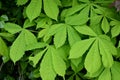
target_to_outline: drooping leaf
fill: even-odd
[[[97,36],[97,34],[89,27],[85,25],[83,26],[76,26],[75,28],[79,33],[92,36]]]
[[[101,59],[101,58],[98,47],[98,40],[96,40],[93,44],[88,53],[87,54],[86,59],[85,57],[85,61],[84,65],[85,63],[85,68],[86,68],[88,72],[92,74],[96,72],[100,69],[102,64]]]
[[[29,1],[27,0],[17,0],[17,5],[23,5],[27,3]]]
[[[12,23],[8,23],[10,22],[6,23],[4,28],[6,28],[4,29],[13,34],[14,34],[21,31],[22,29],[19,25]]]
[[[82,57],[82,56],[88,49],[95,40],[95,38],[91,38],[91,39],[82,40],[75,43],[72,47],[70,51],[70,56],[69,57],[70,59],[75,58],[77,58]]]
[[[59,9],[57,5],[54,0],[43,0],[44,4],[44,10],[47,16],[53,19],[57,20],[58,15],[59,11]]]
[[[108,33],[110,29],[110,26],[108,21],[106,17],[103,17],[102,24],[101,26],[103,31],[106,33]]]
[[[42,0],[31,0],[30,4],[27,6],[26,11],[27,16],[29,19],[31,23],[32,21],[33,20],[40,15],[42,6]]]
[[[104,70],[99,77],[98,80],[111,80],[111,75],[110,70],[111,69],[108,68],[104,69]]]

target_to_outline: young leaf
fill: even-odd
[[[17,38],[13,43],[10,49],[10,57],[14,63],[20,59],[24,54],[25,50],[25,45],[24,32],[21,32],[19,36]]]
[[[82,40],[81,39],[78,33],[70,26],[68,26],[67,28],[68,36],[68,40],[71,47],[75,42]]]
[[[106,17],[103,17],[102,24],[101,26],[103,31],[106,33],[108,33],[110,29],[110,26],[108,21]]]
[[[96,72],[100,69],[102,65],[101,60],[101,58],[98,47],[98,40],[96,40],[93,44],[88,53],[85,59],[85,63],[83,64],[85,64],[85,68],[86,68],[88,72],[92,74]]]
[[[40,15],[41,10],[42,6],[42,0],[31,0],[30,4],[27,6],[26,11],[27,16],[29,19],[31,23],[32,21],[33,20]]]
[[[58,48],[60,47],[65,43],[66,39],[66,25],[61,26],[61,29],[55,34],[54,39],[54,43],[57,49]],[[61,36],[62,36],[62,37],[61,38]]]
[[[44,10],[47,16],[55,20],[57,20],[58,15],[59,11],[59,9],[57,5],[54,0],[43,0],[44,4]]]
[[[95,40],[95,38],[89,38],[91,39],[82,40],[78,42],[75,43],[72,47],[70,51],[69,59],[70,57],[70,59],[75,58],[77,58],[82,57],[82,56],[88,49]]]
[[[4,29],[13,34],[14,34],[22,30],[22,29],[19,25],[12,23],[8,23],[10,22],[6,23],[4,28],[6,28]]]
[[[76,26],[75,28],[79,33],[92,36],[97,36],[97,34],[89,27],[85,25],[83,26]]]
[[[29,0],[17,0],[17,5],[20,5],[18,6],[26,4],[28,1]]]
[[[72,25],[82,25],[86,23],[89,19],[88,15],[89,13],[89,6],[86,7],[82,10],[81,11],[79,14],[76,14],[65,18],[65,23]]]

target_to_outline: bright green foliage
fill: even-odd
[[[119,80],[120,78],[120,38],[120,13],[115,10],[114,6],[110,6],[114,0],[11,0],[3,1],[5,0],[0,0],[0,80]]]
[[[57,74],[61,76],[64,76],[65,74],[66,66],[64,60],[56,53],[56,49],[54,47],[50,46],[49,45],[47,52],[46,52],[44,57],[40,66],[41,67],[40,70],[41,78],[42,76],[43,80],[49,80],[47,79],[51,80],[54,80]]]
[[[5,30],[6,30],[10,33],[14,34],[22,30],[22,29],[19,25],[12,23],[6,23],[5,28],[4,26]]]
[[[42,6],[42,0],[31,0],[30,4],[27,6],[26,11],[27,16],[31,22],[33,20],[40,15],[41,10]]]
[[[110,69],[106,69],[108,68],[104,69],[104,70],[99,77],[98,80],[111,80],[111,76]]]
[[[27,0],[17,0],[17,5],[23,5],[27,3],[29,1]]]
[[[58,5],[55,3],[55,0],[43,0],[44,4],[44,10],[47,16],[53,19],[57,20],[58,15],[59,11]]]

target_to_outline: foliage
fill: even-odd
[[[119,70],[120,64],[120,17],[118,4],[119,0],[114,1],[112,0],[6,0],[8,1],[1,0],[0,3],[0,80],[119,80],[120,78],[120,68]],[[115,7],[109,5],[113,3]]]

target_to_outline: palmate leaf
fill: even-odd
[[[58,5],[55,3],[55,0],[43,0],[44,4],[44,10],[47,16],[53,19],[57,20],[58,15],[59,11]]]
[[[4,29],[5,27],[5,31],[6,30],[10,33],[14,34],[21,31],[22,29],[19,25],[12,23],[8,23],[10,22],[6,23]]]
[[[83,64],[85,64],[85,68],[86,68],[88,72],[93,73],[97,72],[101,67],[102,65],[101,59],[98,47],[98,40],[96,40],[93,44],[88,53],[85,59],[85,63]]]
[[[29,19],[31,23],[32,21],[33,20],[40,15],[41,10],[42,6],[42,0],[31,0],[30,4],[27,6],[26,11],[27,16]]]
[[[43,80],[54,80],[57,74],[61,76],[64,76],[65,74],[66,66],[64,60],[56,53],[56,49],[52,46],[49,46],[49,47],[46,53],[45,52],[45,56],[43,58],[42,62],[40,66],[40,74]]]

